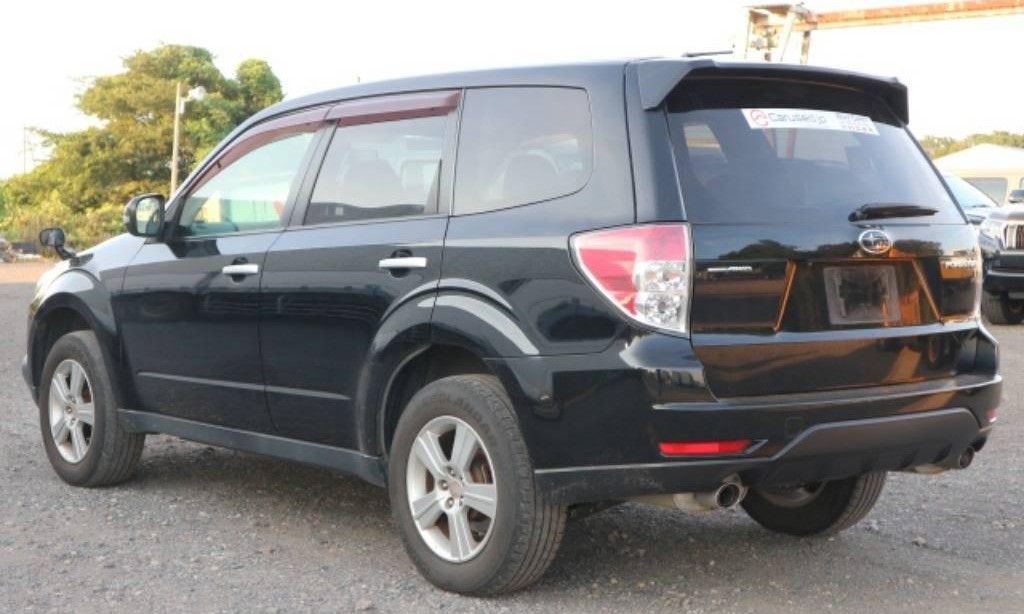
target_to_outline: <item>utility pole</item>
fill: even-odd
[[[200,101],[205,97],[206,91],[202,86],[190,89],[185,97],[182,96],[182,82],[176,82],[172,151],[170,191],[168,195],[168,200],[173,195],[177,188],[178,184],[179,151],[180,147],[180,131],[181,117],[184,113],[186,103],[190,101]]]
[[[28,130],[27,126],[23,125],[23,146],[22,150],[23,158],[23,174],[28,172],[28,163],[29,145]]]
[[[168,200],[172,197],[177,187],[178,177],[179,155],[180,131],[180,120],[183,104],[181,94],[182,85],[179,81],[176,86],[174,114],[173,135],[170,188],[168,196]]]

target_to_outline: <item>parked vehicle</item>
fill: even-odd
[[[78,255],[64,248],[62,229],[47,229],[40,239],[67,258],[40,280],[33,303],[24,375],[37,400],[46,454],[59,476],[71,484],[101,487],[130,477],[149,433],[159,433],[347,471],[389,489],[394,517],[411,559],[431,583],[466,594],[493,594],[525,587],[542,575],[559,547],[570,507],[631,500],[691,510],[742,508],[767,529],[794,535],[829,535],[859,522],[877,502],[888,471],[934,472],[967,466],[988,438],[1001,396],[996,343],[979,321],[980,257],[975,235],[909,132],[906,88],[894,80],[802,66],[733,63],[687,58],[484,71],[353,86],[277,104],[243,123],[200,164],[166,206],[161,195],[138,196],[124,209],[127,233]]]
[[[959,177],[952,175],[944,175],[943,178],[950,190],[971,224],[980,225],[990,213],[1000,206],[986,194],[969,182]]]
[[[1024,205],[1009,205],[995,210],[979,225],[979,240],[984,262],[984,290],[982,304],[983,314],[994,324],[1018,324],[1024,321]]]

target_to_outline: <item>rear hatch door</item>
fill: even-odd
[[[686,219],[691,223],[695,264],[691,319],[692,340],[713,393],[721,397],[793,393],[912,382],[952,376],[963,367],[965,349],[974,330],[979,286],[979,261],[975,237],[930,164],[893,110],[876,94],[807,79],[749,78],[696,74],[683,80],[666,101]]]

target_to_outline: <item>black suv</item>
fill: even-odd
[[[279,103],[245,122],[211,153],[166,205],[159,195],[140,195],[125,208],[126,234],[76,256],[63,246],[61,229],[45,230],[42,238],[68,258],[39,281],[23,373],[38,401],[45,450],[58,475],[73,485],[98,486],[126,480],[139,458],[146,433],[159,433],[339,469],[389,488],[394,516],[411,558],[428,580],[448,590],[487,595],[527,586],[541,575],[556,554],[568,514],[628,499],[702,511],[738,505],[768,529],[796,535],[836,533],[861,519],[878,499],[887,471],[964,468],[987,440],[1000,398],[996,343],[979,321],[980,255],[974,232],[908,131],[907,91],[897,81],[838,71],[688,58],[485,71],[360,85]]]
[[[985,273],[984,277],[983,312],[993,324],[1020,324],[1024,319],[1024,205],[1017,204],[994,208],[979,224],[979,241],[983,256]]]

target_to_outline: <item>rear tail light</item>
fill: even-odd
[[[577,234],[572,239],[572,245],[578,264],[590,282],[626,315],[643,324],[676,332],[687,332],[690,299],[689,238],[688,227],[683,224],[656,224],[632,226]]]

